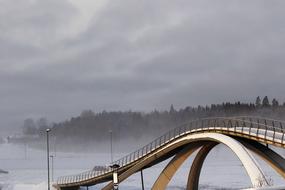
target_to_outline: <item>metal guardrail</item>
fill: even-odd
[[[274,142],[277,138],[284,145],[285,122],[281,121],[257,117],[239,116],[237,117],[220,117],[200,119],[189,122],[181,125],[171,130],[139,149],[131,153],[110,164],[118,164],[121,169],[151,153],[159,148],[180,137],[187,134],[192,133],[198,130],[202,131],[209,130],[228,130],[232,132],[248,133],[250,135],[258,137],[263,137],[264,139],[271,138]],[[76,175],[64,176],[57,179],[57,185],[71,184],[74,183],[86,181],[93,178],[106,175],[111,175],[112,169],[105,168],[101,170],[92,170]]]

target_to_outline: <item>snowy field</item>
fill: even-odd
[[[9,171],[9,174],[0,174],[0,183],[2,187],[2,190],[43,190],[47,189],[46,152],[44,151],[32,149],[24,146],[8,144],[2,144],[0,147],[0,168]],[[250,187],[250,181],[242,165],[232,152],[224,146],[220,145],[213,149],[207,158],[201,173],[200,184],[200,189],[207,189],[211,190],[216,189],[237,189]],[[95,165],[107,165],[110,157],[110,154],[90,153],[71,153],[51,152],[54,156],[53,176],[54,180],[58,177],[63,175],[74,174],[90,169]],[[187,182],[187,178],[193,157],[192,155],[174,177],[169,186],[168,190],[180,190],[184,189]],[[146,189],[150,189],[155,180],[167,162],[166,161],[144,171],[145,185]],[[124,182],[120,184],[120,189],[127,190],[141,190],[140,175],[139,173],[132,176]],[[285,185],[284,180],[274,171],[270,168],[262,161],[257,159],[268,177],[270,178],[275,185]],[[88,189],[99,189],[103,185],[99,185]],[[285,156],[285,150],[278,150],[281,155]],[[118,158],[126,153],[122,153],[119,155],[117,154],[113,157]]]

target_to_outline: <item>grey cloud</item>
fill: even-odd
[[[284,11],[285,1],[233,1],[223,0],[214,2],[209,0],[195,1],[129,1],[111,2],[102,8],[90,22],[86,30],[71,38],[68,34],[65,36],[66,25],[74,20],[79,12],[67,1],[60,1],[50,0],[44,1],[36,0],[33,4],[18,0],[18,6],[11,3],[3,3],[0,20],[0,43],[1,66],[9,69],[1,69],[0,76],[1,113],[8,118],[3,122],[7,125],[14,123],[9,115],[14,114],[18,125],[21,119],[31,115],[36,116],[45,115],[52,120],[62,120],[73,115],[78,114],[81,110],[89,108],[97,111],[117,109],[151,110],[155,108],[162,109],[168,108],[172,102],[177,108],[192,105],[218,103],[222,101],[235,101],[239,100],[252,101],[258,95],[268,95],[284,101],[284,90],[282,82],[284,75]],[[11,17],[7,20],[3,19],[2,15]],[[16,66],[10,68],[11,64]]]
[[[0,8],[0,32],[1,36],[6,38],[12,41],[15,41],[19,43],[23,43],[27,45],[35,45],[41,47],[51,44],[55,40],[59,40],[58,37],[61,33],[60,31],[66,28],[69,22],[76,13],[76,9],[66,0],[59,1],[53,0],[44,1],[38,0],[33,1],[15,0],[9,1],[2,1]],[[61,38],[63,37],[61,34]]]

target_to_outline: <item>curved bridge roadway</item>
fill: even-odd
[[[121,182],[133,174],[144,169],[152,166],[171,157],[173,157],[158,177],[151,190],[162,190],[166,189],[168,183],[174,175],[177,170],[190,155],[197,150],[199,150],[192,164],[188,177],[187,190],[191,190],[198,189],[200,172],[204,161],[210,150],[218,144],[221,143],[227,146],[233,151],[243,164],[251,181],[253,188],[266,188],[272,185],[266,178],[261,169],[251,154],[252,151],[264,160],[277,172],[285,179],[285,159],[269,148],[264,144],[270,144],[277,147],[285,148],[284,136],[285,134],[285,122],[265,118],[251,117],[220,117],[218,118],[209,118],[192,121],[184,124],[166,133],[140,149],[112,163],[120,166],[118,170],[119,178],[119,182]],[[61,190],[76,190],[83,186],[90,186],[105,182],[109,183],[101,190],[111,190],[113,186],[112,181],[112,170],[108,168],[101,168],[101,170],[92,170],[76,175],[60,177],[54,187]]]

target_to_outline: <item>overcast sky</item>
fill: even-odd
[[[192,105],[218,103],[225,101],[254,101],[257,95],[278,98],[281,102],[285,101],[285,61],[285,0],[254,0],[250,1],[242,0],[154,0],[123,0],[119,1],[97,0],[0,0],[0,126],[5,127],[17,127],[28,117],[36,118],[44,116],[50,121],[61,121],[80,114],[83,109],[91,109],[95,111],[110,110],[138,110],[147,111],[155,109],[169,109],[171,103],[177,108]]]

